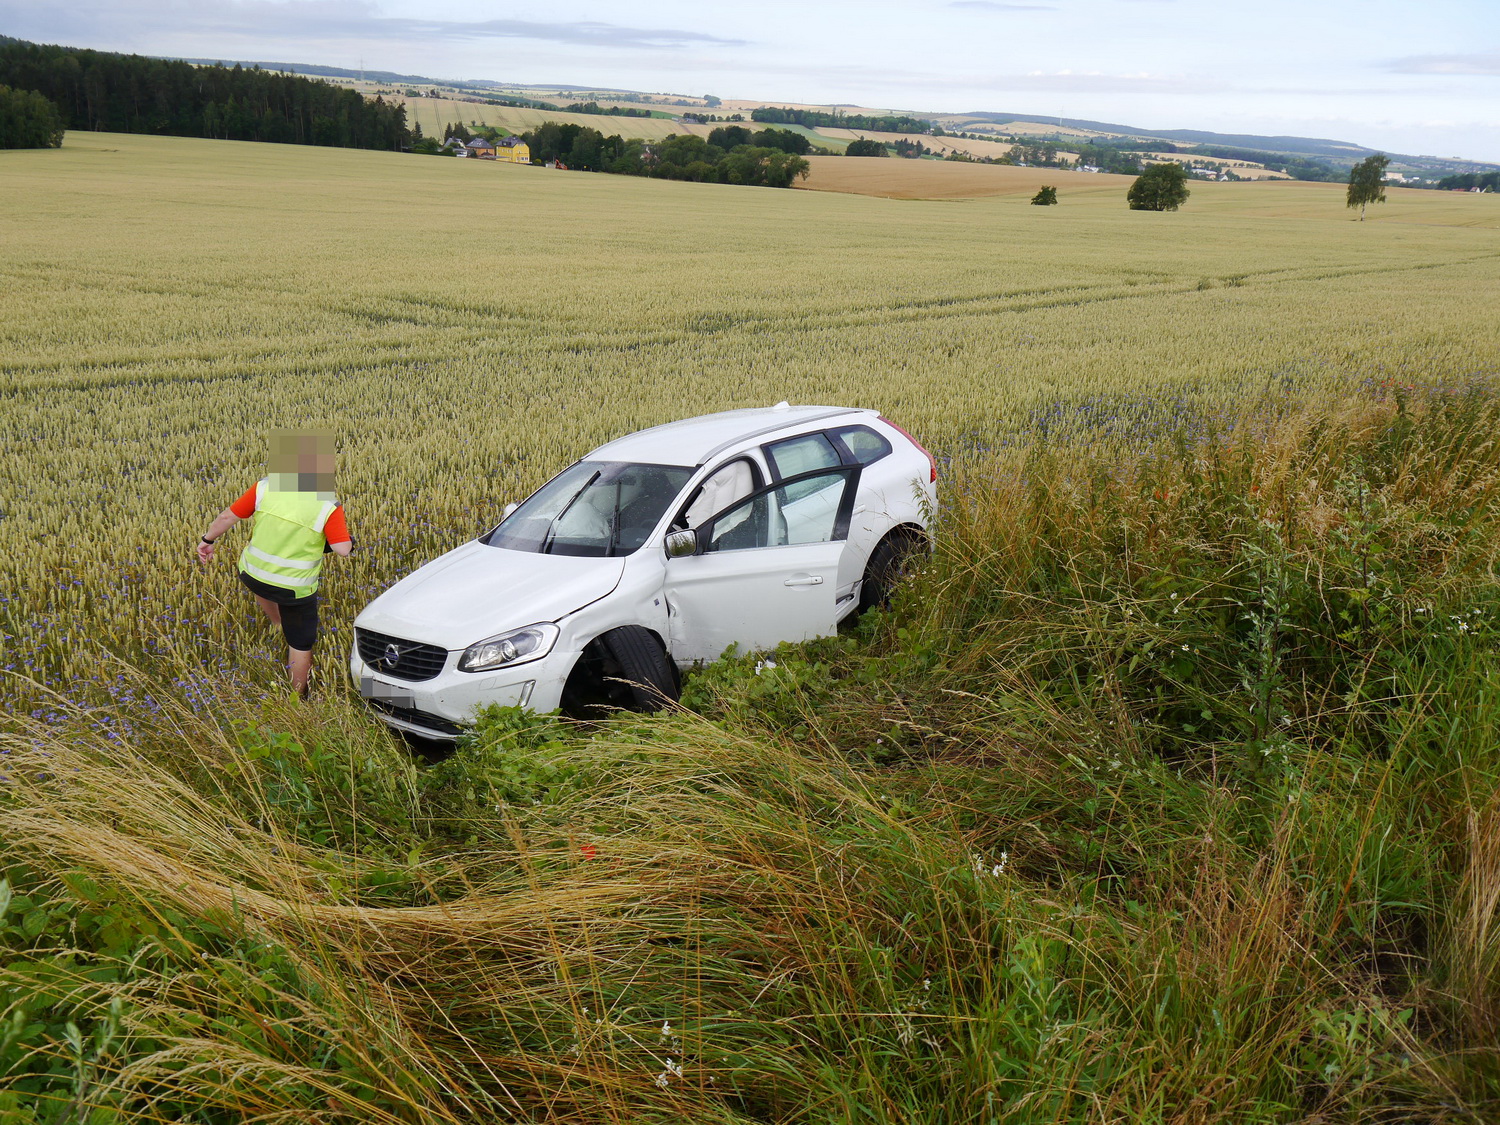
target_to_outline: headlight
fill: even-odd
[[[552,648],[561,632],[555,624],[540,623],[505,633],[479,642],[469,647],[458,662],[457,669],[468,672],[479,672],[529,662],[545,656]]]

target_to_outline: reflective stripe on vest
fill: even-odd
[[[303,595],[313,593],[318,585],[325,545],[324,526],[338,504],[314,492],[286,492],[269,490],[264,480],[257,485],[257,503],[251,540],[240,556],[238,569],[264,582]]]

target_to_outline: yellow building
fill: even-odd
[[[530,164],[530,155],[529,146],[517,136],[510,136],[498,141],[494,157],[497,161],[525,164]]]

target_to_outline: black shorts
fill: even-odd
[[[316,593],[298,597],[288,590],[265,583],[240,570],[239,577],[243,585],[253,593],[277,604],[280,610],[282,632],[289,648],[299,651],[309,651],[313,649],[318,633],[318,597]]]

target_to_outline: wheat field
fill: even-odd
[[[784,400],[876,406],[947,456],[1009,439],[1058,406],[1090,419],[1122,407],[1170,411],[1180,399],[1232,405],[1253,388],[1337,378],[1399,379],[1406,369],[1493,370],[1500,337],[1491,299],[1500,275],[1500,200],[1399,190],[1360,225],[1330,185],[1201,184],[1179,214],[1130,213],[1110,177],[1058,176],[1061,207],[1027,206],[1037,170],[955,167],[1015,185],[1021,193],[932,202],[675,183],[413,156],[198,140],[73,133],[62,150],[0,155],[8,190],[0,200],[0,444],[0,585],[8,670],[53,686],[94,676],[99,645],[126,659],[214,659],[242,641],[247,610],[225,567],[205,574],[190,559],[206,522],[260,474],[269,428],[326,425],[339,434],[340,488],[365,556],[329,581],[334,624],[394,578],[489,526],[501,508],[604,439],[680,416]],[[948,172],[940,163],[829,160],[817,164],[812,187],[839,169]],[[40,688],[10,677],[4,692],[34,699]],[[337,641],[321,654],[335,676]]]
[[[1059,207],[1030,207],[1031,169],[979,169],[1005,190],[935,199],[687,184],[381,153],[77,134],[60,151],[0,153],[0,775],[0,1118],[7,1122],[688,1122],[704,1125],[1378,1121],[1463,1125],[1496,1119],[1500,990],[1495,558],[1498,208],[1494,197],[1402,192],[1354,223],[1335,184],[1201,184],[1179,214],[1134,213],[1105,176],[1058,179]],[[783,399],[876,406],[930,445],[944,466],[936,551],[889,613],[767,663],[745,653],[687,677],[682,711],[593,725],[498,711],[446,762],[422,767],[367,714],[340,669],[353,614],[379,588],[494,521],[500,508],[600,441],[657,421]],[[281,643],[231,578],[238,531],[210,569],[193,559],[206,522],[262,472],[267,429],[327,426],[339,436],[339,486],[360,551],[329,564],[313,701],[288,698]],[[845,160],[829,172],[925,175],[932,162]]]

